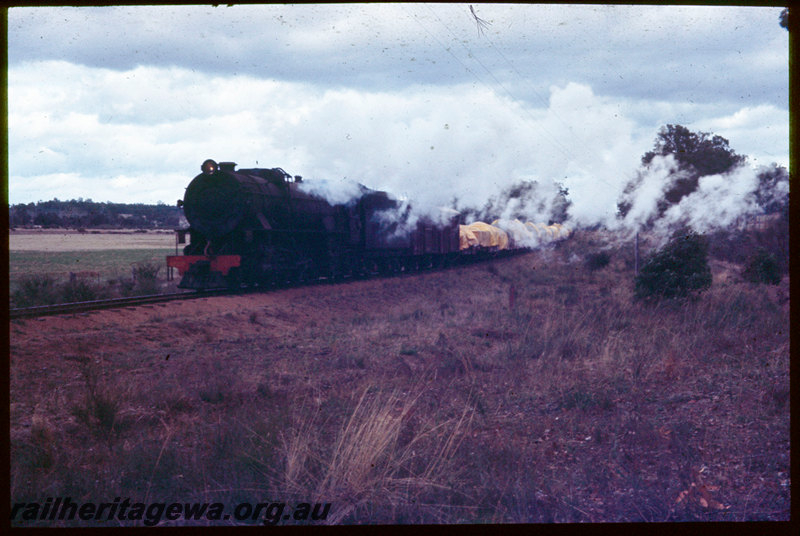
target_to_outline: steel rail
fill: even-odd
[[[173,293],[149,295],[65,303],[9,309],[9,319],[31,318],[55,315],[82,313],[98,310],[130,307],[177,300],[253,293],[323,284],[342,284],[375,277],[404,277],[418,275],[427,272],[435,272],[457,267],[478,264],[491,260],[502,260],[509,257],[529,252],[527,248],[504,251],[499,255],[488,257],[477,255],[473,258],[466,256],[459,257],[456,263],[446,267],[420,269],[386,274],[373,273],[333,280],[323,277],[295,282],[288,282],[271,285],[248,287],[237,289],[221,289],[198,291],[186,291]]]
[[[64,314],[71,314],[106,309],[129,307],[176,300],[206,297],[232,293],[229,289],[199,292],[193,291],[128,297],[65,303],[48,305],[9,309],[9,319],[37,317]]]

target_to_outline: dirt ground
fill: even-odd
[[[14,395],[11,406],[11,429],[27,429],[43,394],[41,390],[42,383],[81,382],[79,377],[73,370],[72,379],[68,380],[73,365],[64,361],[65,354],[89,350],[111,356],[128,356],[135,347],[140,355],[150,355],[151,359],[141,359],[140,366],[159,368],[191,360],[194,347],[199,344],[205,346],[225,340],[238,340],[270,334],[280,337],[296,332],[298,325],[324,326],[367,311],[369,307],[380,306],[385,281],[374,280],[355,282],[334,287],[322,285],[240,296],[205,298],[78,314],[14,320],[10,329],[12,364],[12,380]],[[355,290],[355,295],[343,300],[325,297],[347,293],[348,289]],[[88,348],[82,347],[83,341],[91,341]],[[257,382],[259,377],[250,376],[251,382]],[[34,389],[24,387],[37,385]]]
[[[788,415],[788,284],[755,287],[742,282],[734,265],[713,262],[714,287],[699,300],[677,307],[648,308],[633,304],[630,271],[618,260],[603,272],[589,272],[567,251],[534,253],[491,263],[417,275],[303,287],[234,297],[219,297],[10,322],[10,417],[13,500],[41,500],[41,493],[70,493],[79,498],[159,493],[166,499],[235,501],[250,488],[266,496],[309,498],[314,493],[352,508],[339,519],[351,523],[787,520],[790,497]],[[414,396],[397,421],[400,430],[380,459],[343,470],[335,442],[351,416],[361,417],[361,394],[395,401]],[[81,357],[89,358],[97,380],[116,401],[116,418],[108,427],[85,417],[87,374],[76,364]],[[428,479],[426,459],[442,464],[436,480]],[[352,479],[331,484],[330,475]],[[304,467],[301,479],[289,468]],[[375,464],[387,473],[374,474]]]

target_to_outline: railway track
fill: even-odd
[[[98,310],[128,307],[177,300],[198,298],[226,294],[230,294],[231,290],[211,290],[213,291],[197,292],[191,291],[172,293],[108,299],[66,303],[20,308],[10,308],[9,313],[10,319],[23,318],[29,318],[54,315],[79,313]]]
[[[344,283],[356,281],[382,275],[377,273],[373,273],[365,276],[349,278],[335,281],[324,278],[304,280],[300,282],[277,284],[271,286],[255,287],[246,287],[234,290],[226,289],[199,291],[192,290],[173,293],[161,294],[66,303],[20,308],[10,308],[9,313],[9,319],[31,318],[56,315],[82,313],[99,310],[130,307],[179,300],[227,295],[253,293],[292,287],[306,286],[318,284]],[[461,258],[458,263],[448,267],[464,266],[489,260],[499,260],[523,253],[529,250],[515,250],[489,259],[477,257],[475,259]],[[430,269],[423,269],[414,271],[389,274],[383,274],[384,277],[397,277],[412,276],[426,272]],[[432,268],[433,272],[447,268]]]

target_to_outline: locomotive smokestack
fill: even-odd
[[[235,168],[237,164],[234,162],[219,162],[219,167],[222,171],[233,172],[235,171]]]

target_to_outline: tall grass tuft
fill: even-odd
[[[102,368],[102,362],[96,363],[86,356],[80,355],[65,355],[65,359],[76,363],[84,380],[86,390],[83,404],[72,408],[73,415],[96,432],[109,437],[114,430],[117,423],[118,415],[121,408],[121,400],[113,394],[106,384]]]
[[[453,455],[471,421],[473,410],[467,405],[460,416],[437,423],[430,422],[420,426],[410,426],[409,420],[421,395],[403,396],[396,392],[383,395],[366,388],[328,451],[322,438],[314,437],[315,427],[310,420],[296,428],[294,434],[284,441],[285,469],[283,486],[295,494],[338,505],[327,519],[328,523],[334,524],[356,520],[371,522],[393,522],[400,512],[423,506],[429,493],[446,489],[453,476]]]

